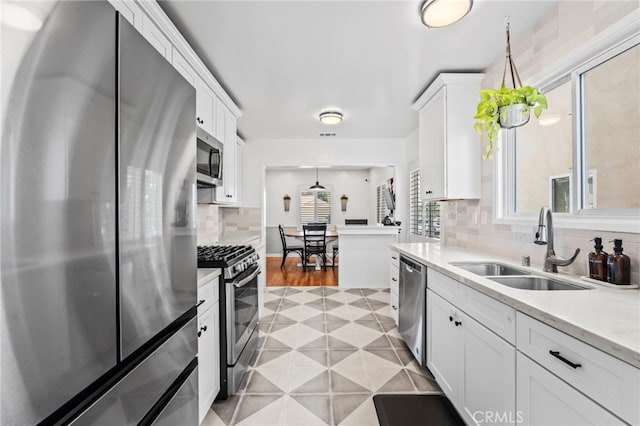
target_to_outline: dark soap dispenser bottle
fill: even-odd
[[[595,244],[594,247],[594,251],[590,252],[588,257],[589,267],[589,277],[596,280],[607,281],[607,269],[608,257],[607,253],[603,251],[602,238],[600,237],[596,237],[592,240]]]
[[[630,259],[627,255],[623,254],[622,239],[614,239],[614,253],[608,256],[607,265],[607,279],[609,283],[621,285],[626,285],[630,284]]]

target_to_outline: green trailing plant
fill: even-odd
[[[485,136],[487,143],[486,152],[483,156],[484,159],[492,159],[494,154],[498,149],[496,144],[501,127],[500,122],[500,108],[511,105],[520,104],[525,104],[525,113],[532,107],[536,118],[540,117],[542,110],[547,108],[547,98],[535,87],[527,86],[516,88],[509,88],[502,86],[500,90],[490,89],[481,90],[480,94],[481,99],[477,107],[475,130],[480,134]]]

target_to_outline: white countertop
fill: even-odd
[[[337,230],[339,235],[348,235],[352,234],[365,235],[369,234],[369,235],[392,234],[398,234],[401,228],[397,226],[368,225],[367,225],[348,225],[344,226],[337,226]]]
[[[260,232],[244,231],[236,231],[234,232],[226,232],[218,237],[217,244],[227,244],[236,245],[249,244],[253,240],[262,238]]]
[[[532,317],[636,367],[640,368],[640,290],[619,290],[584,282],[574,275],[561,273],[555,274],[541,272],[541,267],[522,267],[512,260],[461,249],[443,247],[438,243],[407,243],[403,244],[390,244],[391,248],[450,277],[459,281]],[[532,274],[566,279],[582,286],[593,288],[592,290],[562,291],[534,291],[514,289],[453,266],[448,262],[461,261],[481,261],[497,261],[530,271]]]
[[[221,268],[197,268],[197,282],[199,287],[205,284],[211,280],[221,275]]]

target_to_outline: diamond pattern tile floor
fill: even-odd
[[[265,309],[260,321],[261,346],[254,366],[250,370],[246,387],[227,401],[216,401],[203,422],[205,426],[250,425],[277,425],[300,426],[312,425],[369,426],[378,424],[372,397],[377,393],[441,393],[432,375],[417,363],[399,335],[391,316],[388,289],[342,289],[327,287],[269,287],[265,296]]]

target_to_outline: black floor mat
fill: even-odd
[[[374,395],[373,400],[376,410],[380,426],[456,426],[465,424],[447,397],[443,395]]]

